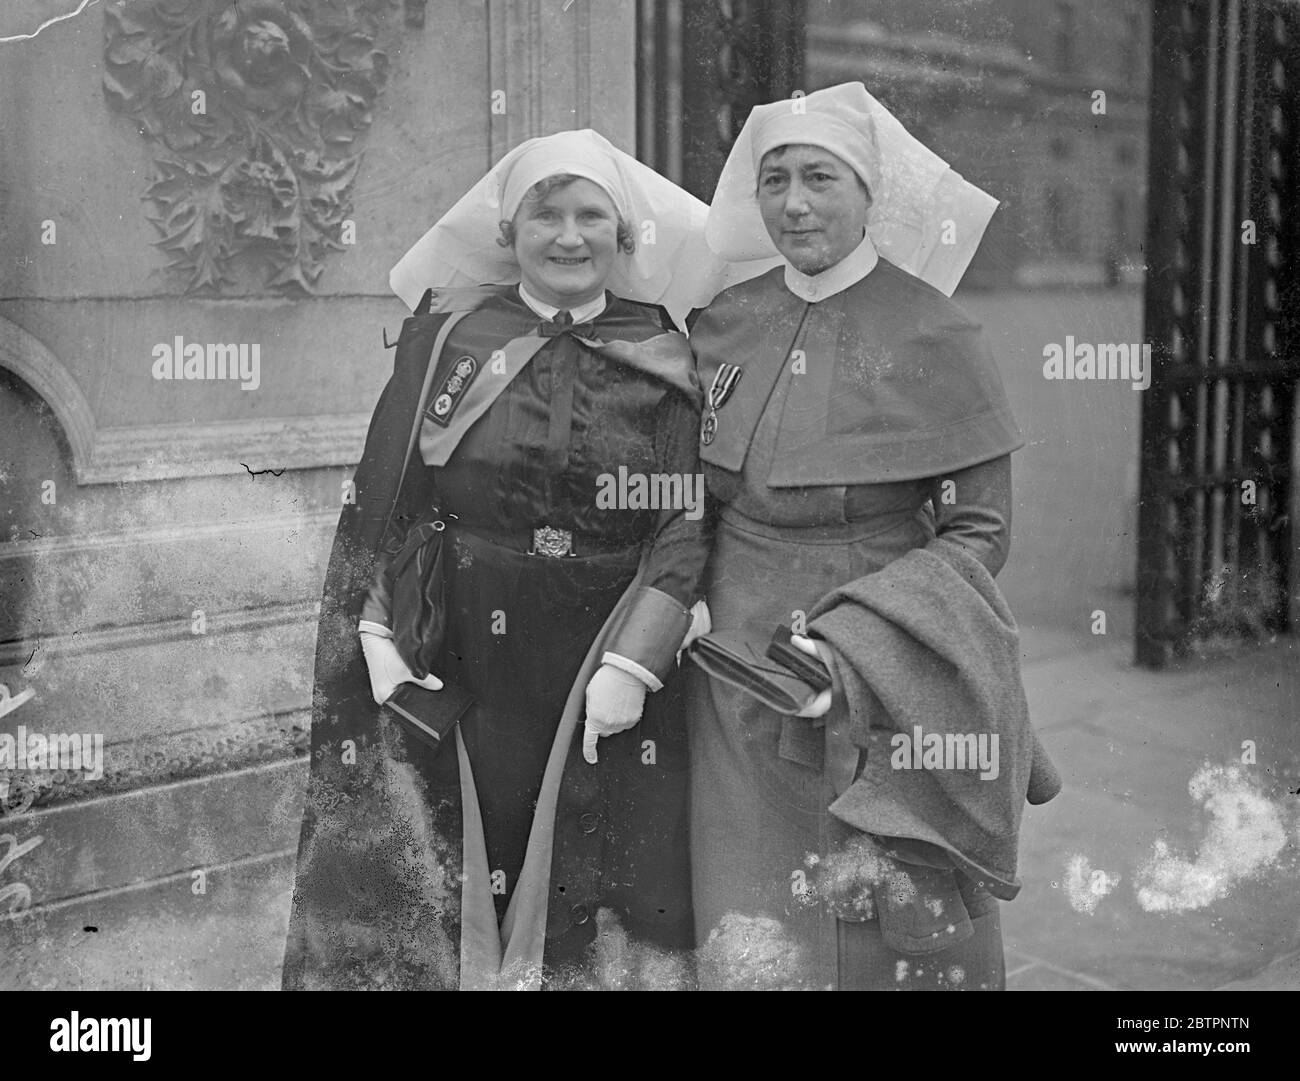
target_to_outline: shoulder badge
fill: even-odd
[[[426,411],[427,418],[443,427],[447,427],[452,416],[478,372],[478,363],[473,356],[463,355],[454,362],[450,371],[433,395],[432,403]]]

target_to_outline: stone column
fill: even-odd
[[[568,128],[595,128],[623,150],[635,152],[635,0],[488,0],[489,88],[496,97],[491,116],[490,148],[493,162],[524,139]]]

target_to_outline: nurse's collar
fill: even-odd
[[[879,257],[869,235],[864,235],[861,243],[842,260],[816,275],[806,275],[787,262],[784,267],[784,279],[786,287],[797,296],[809,303],[817,303],[841,292],[865,278],[877,265]]]

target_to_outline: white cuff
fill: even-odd
[[[381,624],[372,621],[361,619],[358,623],[358,633],[369,633],[384,638],[393,638],[393,633],[391,629]]]
[[[652,691],[656,692],[663,688],[663,683],[652,673],[639,663],[615,653],[605,652],[602,657],[602,662],[634,676],[642,682]]]

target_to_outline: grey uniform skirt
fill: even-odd
[[[826,813],[834,795],[822,766],[822,725],[805,719],[781,717],[748,696],[692,669],[687,696],[691,745],[691,859],[696,932],[701,951],[701,984],[711,988],[866,989],[1004,989],[1005,981],[998,901],[959,872],[951,871],[975,932],[961,944],[927,953],[906,953],[887,946],[870,901],[848,906],[830,893],[828,870],[867,840]],[[832,588],[878,570],[911,548],[925,545],[934,534],[925,514],[879,516],[858,522],[812,526],[778,526],[749,519],[728,506],[722,514],[707,575],[707,597],[714,629],[743,632],[764,643],[778,623],[789,625]]]

